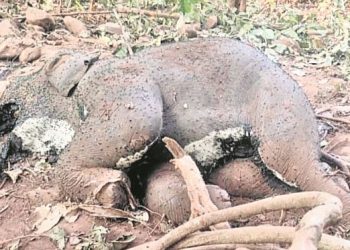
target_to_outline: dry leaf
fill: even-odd
[[[50,231],[48,235],[55,243],[58,249],[61,250],[65,249],[66,243],[66,237],[65,239],[66,234],[64,230],[61,228],[56,226]]]
[[[34,226],[37,230],[36,232],[37,234],[41,234],[49,230],[54,227],[67,212],[65,205],[58,203],[60,204],[58,204],[54,206],[49,205],[45,206],[42,206],[35,209],[35,213],[37,213],[38,219],[34,224]]]
[[[89,205],[81,204],[80,206],[79,204],[79,208],[90,213],[90,215],[98,217],[111,218],[123,218],[135,221],[143,221],[148,218],[148,216],[147,212],[143,211],[139,212],[131,212],[118,209],[109,207],[106,207],[94,205]],[[147,216],[143,214],[146,212]]]
[[[111,241],[113,248],[113,250],[120,250],[124,249],[132,242],[137,238],[134,235],[130,234],[126,235],[122,235],[120,236],[115,240]]]
[[[18,178],[23,172],[23,170],[19,168],[17,168],[12,170],[6,171],[3,172],[8,175],[14,184],[15,184]]]
[[[80,212],[78,208],[80,207],[77,206],[73,206],[68,208],[67,209],[65,216],[64,214],[64,218],[68,223],[72,223],[76,221],[79,217],[81,213]]]
[[[20,240],[18,240],[14,242],[8,249],[11,250],[18,250],[19,248]]]

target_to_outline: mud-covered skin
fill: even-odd
[[[350,195],[319,170],[320,158],[319,143],[315,115],[303,91],[291,77],[259,51],[238,41],[227,39],[209,39],[173,44],[143,51],[130,58],[122,60],[113,59],[96,62],[80,81],[75,93],[81,100],[92,94],[97,100],[88,97],[86,105],[91,117],[87,124],[81,127],[89,134],[81,134],[71,145],[68,151],[62,155],[62,159],[94,166],[112,165],[121,155],[121,148],[115,146],[120,139],[124,140],[127,146],[131,144],[119,133],[120,129],[125,133],[140,133],[138,139],[147,128],[152,132],[150,141],[156,138],[153,125],[155,120],[163,119],[163,125],[160,132],[162,136],[172,137],[182,145],[201,139],[214,130],[223,130],[247,124],[251,126],[253,133],[260,141],[259,152],[263,162],[289,182],[294,183],[303,190],[317,190],[330,192],[343,199],[346,214],[350,209]],[[98,110],[102,109],[105,101],[121,107],[110,120],[104,122],[100,119]],[[123,108],[125,104],[132,104],[137,110],[137,127],[131,126],[127,123],[118,123],[131,111]],[[96,136],[110,139],[101,148],[91,137]],[[163,104],[162,112],[156,113],[152,111],[160,102],[160,97]],[[83,152],[99,155],[92,159]],[[101,85],[96,90],[92,85]],[[103,125],[105,129],[98,129]],[[119,87],[123,94],[119,93]]]
[[[262,161],[270,168],[290,183],[294,183],[303,190],[316,190],[329,192],[339,196],[345,204],[345,218],[350,218],[350,194],[335,184],[331,178],[324,176],[320,169],[320,155],[315,115],[304,93],[294,80],[259,51],[236,40],[215,38],[167,45],[146,50],[122,61],[118,59],[101,60],[94,63],[80,81],[72,97],[66,98],[56,94],[53,100],[46,100],[45,94],[53,94],[55,88],[46,86],[47,81],[43,80],[45,87],[37,96],[31,94],[29,100],[19,100],[22,105],[40,105],[40,98],[43,98],[46,109],[36,107],[24,109],[35,109],[36,115],[44,115],[57,110],[59,118],[66,118],[76,125],[77,129],[75,138],[61,156],[59,177],[63,187],[73,175],[72,171],[83,178],[92,179],[77,167],[99,167],[99,173],[108,175],[110,169],[101,169],[101,167],[111,167],[122,158],[127,157],[143,149],[161,136],[168,136],[174,138],[183,146],[201,139],[214,130],[224,130],[241,126],[251,126],[253,134],[260,140],[259,150]],[[56,106],[59,99],[61,106]]]

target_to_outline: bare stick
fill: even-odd
[[[4,245],[5,244],[9,243],[13,241],[19,240],[27,238],[32,238],[45,237],[49,237],[48,235],[42,234],[30,234],[28,235],[24,235],[16,237],[13,238],[0,241],[0,246]]]
[[[164,18],[179,19],[181,14],[177,13],[163,13],[159,11],[141,10],[143,9],[125,7],[123,6],[117,6],[115,9],[116,12],[121,13],[128,14],[132,14],[145,15],[151,17],[160,17]],[[108,14],[112,14],[113,10],[110,11],[95,11],[75,12],[52,14],[52,16],[66,16],[85,15],[95,15]]]
[[[334,164],[340,168],[340,170],[344,172],[347,176],[348,177],[350,176],[350,172],[349,168],[350,166],[344,162],[344,161],[329,153],[322,151],[321,152],[321,157],[324,158],[325,161],[330,164]]]
[[[94,8],[95,2],[95,0],[90,0],[89,9],[90,12],[92,12]]]
[[[274,226],[266,225],[260,225],[262,226],[247,227],[227,229],[218,231],[210,231],[193,234],[189,236],[178,244],[174,245],[171,249],[181,249],[199,246],[208,246],[216,244],[264,244],[272,242],[278,244],[284,243],[290,244],[296,236],[295,228],[291,227]],[[325,234],[323,234],[319,245],[319,249],[328,250],[350,249],[350,241]],[[309,249],[307,248],[299,248],[302,249]]]
[[[183,248],[180,250],[236,250],[240,249],[259,250],[267,250],[265,249],[272,250],[285,250],[285,248],[281,248],[277,246],[269,245],[270,246],[262,245],[242,244],[212,244],[214,245],[196,246],[198,247]]]
[[[165,249],[184,238],[188,235],[211,225],[226,221],[248,218],[254,215],[285,209],[308,208],[330,203],[331,204],[341,204],[338,198],[330,194],[322,192],[303,192],[301,193],[296,193],[272,197],[246,204],[228,208],[202,215],[191,220],[176,228],[156,241],[151,242],[132,248],[134,250],[149,249],[160,250]]]
[[[175,159],[170,161],[175,165],[175,169],[179,170],[186,184],[187,190],[191,205],[191,219],[196,217],[212,211],[217,211],[218,209],[215,205],[211,200],[207,189],[205,183],[202,178],[201,174],[198,168],[195,163],[190,156],[186,154],[183,148],[174,140],[170,138],[166,137],[162,139],[170,153],[171,152]],[[231,227],[227,222],[216,225],[211,229],[226,229]]]
[[[347,124],[350,124],[350,120],[339,118],[327,116],[321,115],[316,115],[317,118],[322,119],[326,119],[332,121],[339,122]]]

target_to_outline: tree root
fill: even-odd
[[[207,213],[215,211],[218,211],[218,209],[211,200],[207,188],[199,170],[195,163],[192,159],[176,141],[170,138],[166,137],[162,139],[163,141],[170,152],[171,152],[175,159],[170,161],[175,165],[175,169],[179,170],[186,184],[188,195],[190,200],[191,208],[191,219]],[[230,225],[226,222],[214,225],[212,229],[225,229],[230,228]]]
[[[192,219],[162,237],[156,241],[143,244],[139,246],[132,248],[133,250],[148,249],[160,250],[165,249],[178,242],[190,234],[202,229],[207,228],[211,225],[226,221],[248,218],[254,215],[284,209],[309,208],[321,206],[321,209],[312,210],[307,213],[303,219],[295,234],[304,246],[310,246],[307,244],[317,244],[320,237],[320,230],[329,223],[332,223],[340,219],[341,213],[342,205],[339,199],[331,194],[320,192],[305,192],[301,193],[296,193],[272,197],[246,204],[221,210],[208,213]],[[305,236],[301,235],[298,231],[305,233]],[[259,236],[257,233],[251,240]],[[315,249],[313,248],[299,248],[302,249]],[[226,235],[219,231],[219,234]]]
[[[285,250],[285,248],[281,248],[277,246],[271,245],[268,246],[264,245],[241,244],[240,244],[213,244],[215,245],[196,246],[198,247],[183,248],[180,250],[267,250],[265,249],[272,250]]]
[[[205,246],[208,247],[213,245],[222,244],[252,244],[275,243],[285,243],[290,244],[296,237],[297,233],[293,227],[272,226],[268,225],[261,226],[247,227],[221,230],[219,231],[211,231],[192,234],[178,244],[174,245],[171,249],[197,249],[193,247]],[[335,237],[323,234],[319,244],[319,249],[328,250],[333,250],[350,249],[350,241]],[[298,248],[307,250],[311,248]]]
[[[226,221],[246,218],[256,214],[284,209],[288,209],[308,207],[313,209],[306,213],[296,228],[276,227],[270,226],[266,227],[251,227],[235,229],[227,229],[211,232],[206,232],[192,235],[175,246],[175,249],[198,246],[217,244],[232,244],[271,243],[292,243],[290,249],[293,250],[303,249],[308,250],[317,250],[321,237],[323,238],[321,244],[330,244],[330,248],[323,249],[342,249],[343,246],[350,249],[350,242],[342,240],[331,245],[334,241],[323,243],[328,236],[322,236],[322,233],[325,226],[336,223],[342,217],[342,204],[339,198],[327,193],[317,192],[308,192],[283,195],[262,200],[239,206],[218,211],[217,207],[211,201],[204,182],[198,169],[194,161],[186,153],[176,141],[170,138],[164,138],[163,140],[167,147],[174,157],[172,161],[183,177],[186,183],[191,204],[191,220],[179,227],[173,230],[158,240],[153,242],[141,245],[131,249],[166,249],[190,234],[202,229],[215,225],[215,229],[229,228],[228,224],[218,224]]]

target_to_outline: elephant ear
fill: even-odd
[[[84,54],[79,52],[71,51],[65,51],[59,53],[52,58],[47,64],[45,68],[45,73],[47,77],[50,84],[55,88],[56,88],[60,95],[67,97],[72,95],[73,91],[79,82],[93,63],[98,60],[99,56],[98,54]]]

